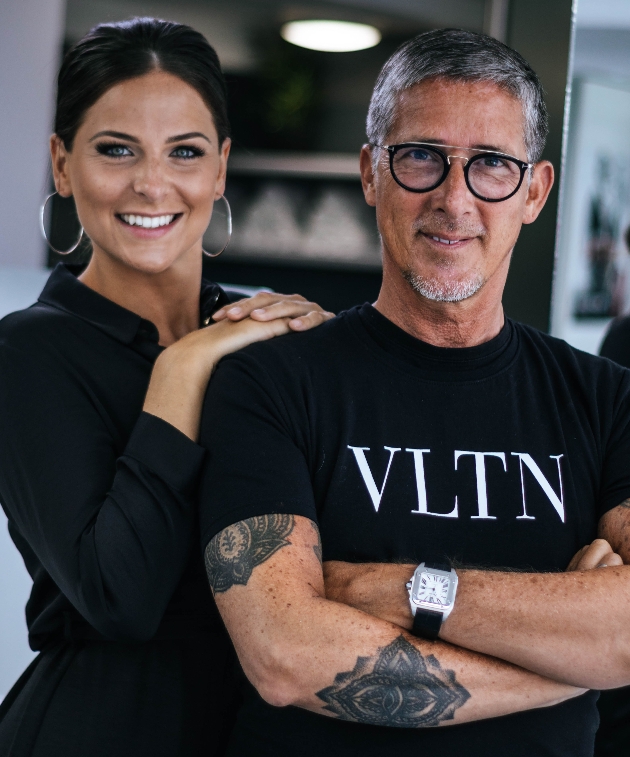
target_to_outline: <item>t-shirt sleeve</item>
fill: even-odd
[[[614,402],[610,432],[605,446],[602,473],[602,482],[599,500],[599,513],[600,517],[626,500],[630,498],[630,371],[625,370],[619,382]]]
[[[274,365],[273,377],[260,360],[245,351],[228,357],[219,366],[210,383],[202,416],[200,442],[208,451],[200,488],[200,510],[202,549],[218,533],[231,524],[256,516],[275,513],[301,515],[317,522],[315,503],[307,459],[308,419],[299,377]]]

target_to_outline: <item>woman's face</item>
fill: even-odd
[[[223,194],[230,140],[226,140],[221,148],[211,112],[197,91],[179,78],[160,70],[125,81],[109,89],[87,112],[74,140],[72,151],[68,152],[55,134],[50,140],[56,189],[63,196],[74,196],[80,221],[93,244],[95,255],[106,255],[125,265],[146,273],[161,273],[172,266],[200,260],[202,236],[209,223],[214,201]]]

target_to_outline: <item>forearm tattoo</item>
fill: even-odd
[[[310,522],[315,533],[317,540],[317,544],[313,545],[313,550],[320,564],[322,564],[323,560],[322,544],[320,532],[318,526],[314,522]]]
[[[443,721],[453,719],[455,713],[470,697],[469,692],[457,682],[453,670],[443,670],[438,660],[432,655],[425,657],[401,635],[373,657],[358,657],[353,671],[337,674],[333,685],[317,692],[317,696],[326,703],[324,709],[336,715],[341,719],[367,724],[408,728],[437,726]]]
[[[252,517],[228,527],[215,536],[208,545],[205,552],[205,563],[210,586],[215,594],[224,592],[236,584],[247,585],[254,568],[263,563],[283,547],[291,543],[287,538],[293,530],[295,521],[294,515],[276,514]]]

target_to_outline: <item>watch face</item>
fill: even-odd
[[[449,587],[451,582],[449,577],[427,573],[423,573],[420,577],[420,581],[417,588],[414,599],[419,602],[430,603],[439,606],[444,606],[448,604],[448,599]]]

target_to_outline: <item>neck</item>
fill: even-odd
[[[504,323],[504,315],[501,299],[509,265],[509,255],[503,265],[504,270],[497,271],[476,294],[465,300],[451,303],[430,301],[416,292],[402,276],[400,270],[384,255],[383,266],[383,283],[375,306],[378,311],[400,328],[416,338],[439,347],[454,347],[458,348],[475,346],[491,340],[498,335]]]
[[[150,321],[158,328],[160,345],[167,347],[193,331],[199,328],[200,292],[202,269],[202,257],[196,254],[192,260],[185,256],[165,271],[158,273],[149,273],[132,268],[95,247],[90,263],[79,278],[84,284],[108,299]]]

